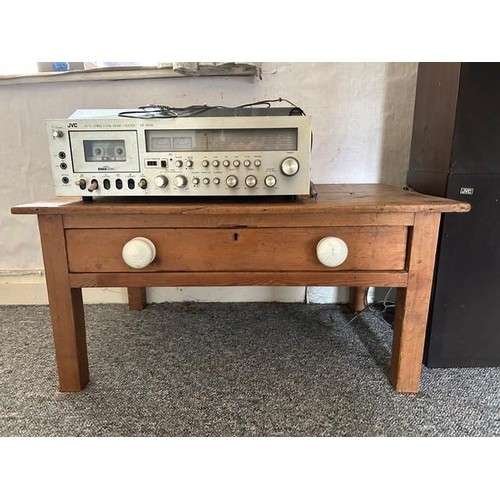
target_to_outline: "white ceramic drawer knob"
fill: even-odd
[[[321,239],[318,243],[316,249],[318,260],[324,265],[328,267],[335,267],[340,265],[347,259],[348,253],[348,248],[345,242],[341,238],[329,236]]]
[[[152,241],[143,237],[136,237],[124,244],[122,251],[122,255],[123,259],[128,266],[135,269],[141,269],[146,267],[153,262],[156,255],[156,248]]]

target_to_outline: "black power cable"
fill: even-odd
[[[121,117],[149,119],[154,118],[166,118],[189,117],[198,115],[214,109],[240,109],[250,107],[266,105],[269,109],[274,102],[285,102],[294,108],[289,114],[295,114],[306,115],[303,110],[287,99],[280,98],[253,102],[234,107],[220,106],[210,106],[206,104],[198,105],[193,105],[185,107],[175,107],[159,104],[149,104],[141,106],[133,110],[123,111],[117,114]]]

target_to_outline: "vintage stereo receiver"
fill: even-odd
[[[67,119],[47,120],[50,155],[56,196],[81,196],[85,199],[95,196],[232,196],[308,195],[310,191],[311,122],[298,108],[277,106],[265,108],[202,108],[196,113],[188,115],[165,115],[143,110],[78,110]]]

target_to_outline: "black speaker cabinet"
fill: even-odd
[[[464,214],[443,214],[424,358],[425,364],[430,367],[471,367],[500,366],[500,63],[420,63],[418,68],[416,98],[409,168],[407,184],[416,191],[466,201],[471,204],[471,212]]]

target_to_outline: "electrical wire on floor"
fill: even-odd
[[[348,324],[352,323],[355,319],[365,312],[368,311],[374,313],[374,315],[382,319],[386,323],[393,328],[394,321],[395,303],[396,302],[388,300],[390,294],[392,290],[392,287],[388,289],[388,290],[384,297],[384,299],[380,301],[375,301],[371,303],[368,303],[368,295],[370,288],[368,288],[365,290],[363,302],[364,302],[364,307],[361,311],[356,311],[351,319]]]

